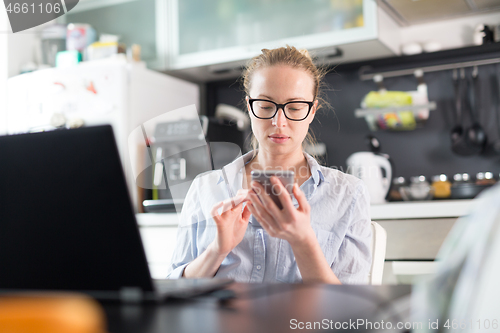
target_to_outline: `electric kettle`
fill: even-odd
[[[357,152],[348,157],[347,162],[347,172],[363,180],[369,192],[371,204],[380,204],[384,203],[390,187],[392,176],[392,171],[391,164],[388,158],[381,154],[377,154],[372,152]]]

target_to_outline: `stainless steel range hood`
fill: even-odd
[[[464,16],[488,13],[494,11],[500,11],[500,0],[377,0],[378,5],[382,8],[394,19],[402,26],[406,26],[435,21],[449,19]]]

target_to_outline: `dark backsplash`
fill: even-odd
[[[360,102],[369,91],[378,89],[373,81],[360,81],[358,73],[359,68],[367,63],[338,66],[325,77],[326,87],[324,95],[333,108],[321,108],[311,126],[318,140],[325,143],[327,147],[327,165],[345,170],[347,157],[355,152],[369,150],[365,137],[369,134],[375,135],[381,143],[381,151],[390,155],[395,166],[394,175],[406,177],[421,175],[430,176],[443,173],[451,177],[453,174],[467,172],[474,176],[477,172],[492,171],[497,178],[500,171],[500,155],[489,146],[483,154],[467,157],[452,154],[450,133],[455,124],[454,111],[454,92],[451,70],[427,73],[423,76],[428,86],[429,100],[437,102],[437,109],[430,112],[430,117],[425,125],[412,131],[395,132],[381,131],[371,132],[364,119],[354,117],[354,110],[360,107]],[[500,64],[479,66],[479,78],[482,89],[480,122],[486,129],[489,143],[500,140],[499,118],[500,114],[499,96]],[[245,109],[243,102],[244,94],[238,80],[207,83],[206,107],[208,115],[213,115],[217,103],[225,103]],[[417,82],[412,75],[384,79],[384,84],[388,90],[410,91],[416,90]],[[394,61],[402,62],[406,67],[429,62],[430,54],[417,56],[394,58]],[[463,50],[439,52],[442,64],[444,55],[447,63],[464,62]],[[467,60],[484,58],[484,54],[470,47]],[[379,68],[391,63],[391,58],[369,63]],[[466,72],[469,77],[473,68],[467,68]],[[500,47],[496,46],[494,48],[500,52]]]

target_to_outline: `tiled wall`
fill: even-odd
[[[354,110],[359,107],[362,99],[369,91],[378,89],[373,81],[360,81],[357,69],[350,66],[350,70],[344,70],[340,67],[326,76],[325,81],[327,85],[326,97],[333,108],[325,108],[318,113],[312,127],[318,139],[327,144],[327,165],[345,169],[345,162],[348,156],[354,152],[367,150],[366,135],[374,134],[381,142],[382,152],[390,155],[395,165],[395,176],[409,177],[423,174],[428,177],[443,173],[451,176],[455,173],[469,172],[472,176],[481,171],[493,171],[497,178],[500,171],[500,153],[495,153],[490,147],[485,154],[467,157],[455,155],[451,150],[450,132],[454,125],[454,92],[451,70],[428,73],[423,75],[429,90],[429,100],[437,102],[437,109],[433,111],[424,127],[405,132],[370,131],[364,119],[355,118]],[[499,130],[500,116],[499,96],[500,64],[479,66],[479,78],[482,89],[480,122],[487,130],[489,142],[500,140]],[[207,85],[207,105],[208,115],[213,114],[214,106],[219,103],[227,103],[244,109],[242,88],[237,80],[221,82],[212,82]],[[413,76],[404,76],[400,77],[388,78],[384,81],[388,90],[410,91],[416,89],[417,83]],[[470,77],[472,68],[465,70]]]

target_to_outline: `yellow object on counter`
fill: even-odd
[[[442,176],[441,174],[441,179],[438,178],[433,181],[431,185],[434,189],[434,198],[443,199],[450,198],[451,196],[451,182],[447,180],[447,178]]]
[[[28,293],[24,294],[16,294],[0,296],[0,332],[17,333],[105,333],[105,316],[101,307],[97,302],[85,295],[74,293]]]

